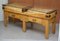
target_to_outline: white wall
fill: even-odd
[[[8,0],[0,0],[0,21],[3,21],[3,15],[2,4],[7,4],[8,2]]]

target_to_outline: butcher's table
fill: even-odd
[[[36,8],[32,8],[24,12],[23,10],[22,12],[22,8],[28,7],[26,6],[25,6],[17,4],[13,3],[15,4],[8,4],[4,6],[3,5],[4,15],[4,25],[7,26],[9,20],[7,19],[10,17],[16,18],[22,21],[22,29],[25,33],[26,29],[26,22],[30,22],[28,21],[33,22],[40,24],[42,24],[45,28],[45,38],[47,39],[49,35],[49,26],[51,22],[52,26],[52,32],[55,33],[56,27],[56,13],[57,15],[56,10],[52,9],[48,9]]]

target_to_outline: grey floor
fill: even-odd
[[[51,29],[52,27],[50,25],[50,28],[49,39],[45,39],[44,32],[44,27],[42,27],[42,26],[38,24],[34,24],[34,29],[33,30],[29,29],[28,28],[26,32],[23,32],[20,24],[18,23],[20,22],[13,24],[15,23],[10,23],[9,22],[8,27],[4,27],[4,26],[3,22],[0,22],[0,41],[57,41],[58,39],[58,30],[59,28],[57,23],[56,28],[56,33],[54,34],[52,34]],[[27,27],[31,27],[30,26],[29,22]]]

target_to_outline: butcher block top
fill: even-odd
[[[24,6],[16,3],[12,3],[14,4],[9,4],[5,6],[4,7],[5,11],[15,12],[16,13],[28,15],[39,17],[42,17],[44,15],[48,15],[48,14],[52,16],[53,18],[55,15],[55,13],[53,13],[57,10],[53,9],[48,9],[38,8],[34,8],[32,7],[31,9],[29,6]],[[22,12],[22,8],[28,8],[29,7],[30,9],[29,8],[26,12]]]

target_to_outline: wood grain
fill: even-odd
[[[58,12],[57,17],[56,19],[57,21],[58,22],[60,18],[59,19],[60,15],[60,0],[56,1],[58,0],[34,0],[34,7],[35,7],[39,8],[37,7],[42,8],[52,8],[57,9],[57,14]],[[9,3],[17,2],[23,5],[33,5],[33,0],[9,0]]]
[[[11,6],[12,4],[10,5],[5,6],[3,10],[4,10],[4,25],[7,26],[8,23],[8,19],[10,17],[18,19],[22,21],[22,30],[25,32],[26,32],[27,27],[26,27],[26,22],[29,22],[29,21],[34,23],[38,23],[42,25],[45,26],[45,37],[47,39],[49,37],[49,25],[51,22],[54,22],[54,25],[52,27],[54,27],[52,28],[53,29],[52,32],[54,32],[55,33],[55,26],[56,25],[54,21],[56,20],[54,18],[56,18],[55,10],[50,11],[50,9],[49,10],[47,9],[49,12],[52,12],[51,14],[50,13],[49,14],[47,14],[48,12],[43,14],[43,13],[41,14],[41,12],[37,13],[38,11],[35,11],[35,12],[34,11],[30,9],[28,12],[21,12],[21,10],[20,10],[21,8],[18,8],[19,9],[7,8],[10,7],[10,6],[13,7],[13,6]],[[17,5],[15,4],[16,6],[18,6],[18,7],[21,6],[17,4]],[[34,26],[31,24],[31,27]],[[45,11],[45,10],[42,10],[42,11]],[[16,8],[15,6],[14,8]],[[53,13],[52,11],[54,11]],[[48,17],[50,15],[50,17]],[[16,11],[19,10],[19,11]],[[31,13],[29,14],[29,13]],[[38,16],[40,16],[38,17]],[[15,21],[15,20],[13,19]],[[14,4],[13,4],[14,5]],[[55,16],[54,16],[55,15]],[[46,17],[47,16],[47,17]],[[53,16],[53,17],[52,16]]]

